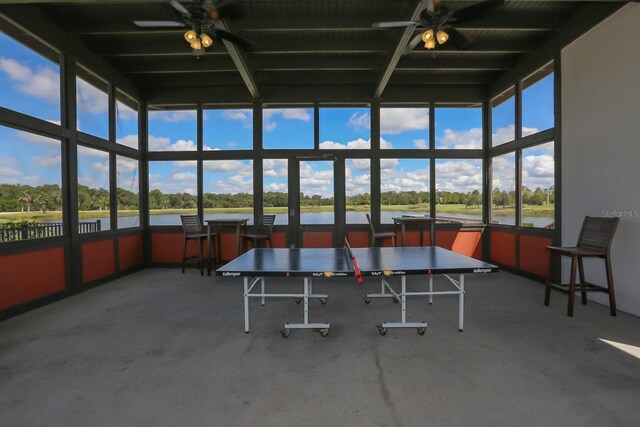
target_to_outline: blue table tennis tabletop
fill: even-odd
[[[249,276],[326,277],[355,276],[354,266],[346,249],[338,248],[307,248],[281,249],[259,248],[250,250],[217,270],[215,274],[223,276]],[[352,248],[352,253],[363,276],[390,275],[478,273],[498,272],[497,266],[438,247],[410,247]]]

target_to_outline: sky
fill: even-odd
[[[482,147],[482,108],[462,108],[450,105],[436,105],[434,113],[434,123],[430,123],[429,108],[381,108],[381,146],[383,158],[385,149],[426,149],[429,145],[429,127],[434,126],[436,148],[461,150]],[[60,124],[59,66],[0,33],[0,106]],[[60,142],[6,127],[0,127],[0,182],[29,184],[60,183]],[[370,112],[368,108],[319,108],[319,146],[321,150],[366,149],[370,147]],[[314,149],[314,108],[301,106],[294,108],[264,108],[263,113],[263,144],[266,149]],[[206,108],[203,112],[203,150],[251,150],[253,145],[253,115],[250,109],[215,110]],[[197,115],[195,110],[149,111],[149,148],[153,151],[191,151],[197,149]],[[429,162],[423,159],[382,158],[381,163],[382,191],[429,191]],[[204,192],[253,192],[251,160],[209,161],[204,163]],[[108,137],[108,97],[104,91],[78,77],[77,82],[78,112],[77,123],[81,131],[104,138]],[[552,74],[523,91],[523,134],[527,135],[553,126],[553,78]],[[196,165],[195,161],[164,161],[150,163],[150,187],[167,192],[197,193]],[[436,164],[436,187],[442,191],[469,191],[481,188],[481,164],[479,160],[459,160],[437,159]],[[553,182],[553,156],[552,143],[526,151],[523,157],[523,184],[532,187],[545,187]],[[81,147],[78,158],[79,182],[90,187],[108,188],[108,161],[104,152]],[[332,162],[314,161],[300,163],[301,189],[305,194],[333,195]],[[136,148],[138,139],[137,112],[123,103],[125,96],[118,90],[116,138],[117,143]],[[493,145],[514,139],[515,102],[512,98],[493,108]],[[361,159],[347,159],[347,194],[362,191],[370,192],[370,166]],[[285,192],[288,182],[286,160],[264,159],[264,190]],[[494,184],[502,188],[513,187],[514,164],[504,157],[494,160]],[[137,164],[120,157],[117,162],[119,183],[137,191]]]

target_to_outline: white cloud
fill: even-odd
[[[396,159],[381,159],[380,161],[380,165],[381,171],[386,171],[395,169],[398,165],[400,160]]]
[[[183,181],[196,180],[197,176],[196,174],[188,172],[177,172],[173,174],[172,174],[171,178],[174,180]]]
[[[423,130],[428,129],[429,123],[429,112],[428,108],[380,108],[380,130],[381,134],[398,134],[406,131]]]
[[[247,162],[238,160],[216,160],[212,161],[203,161],[203,167],[205,171],[216,172],[233,172],[238,173],[247,174],[247,172],[252,172],[252,167],[251,162]]]
[[[359,128],[370,129],[370,118],[368,112],[364,112],[360,114],[356,112],[352,114],[347,123],[354,128],[358,129]]]
[[[191,140],[179,140],[172,144],[171,138],[165,137],[158,137],[154,135],[149,135],[148,140],[149,147],[149,151],[194,151],[198,148],[195,142]]]
[[[61,167],[61,155],[49,155],[47,156],[35,156],[31,157],[30,162],[38,166],[45,167]]]
[[[439,147],[450,149],[482,149],[482,128],[473,128],[465,131],[455,131],[451,129],[445,129],[444,134],[439,140]]]
[[[341,143],[327,140],[320,143],[320,149],[366,149],[370,148],[370,140],[365,140],[359,137],[358,139],[350,141],[346,144]]]
[[[492,133],[492,145],[494,146],[498,145],[514,140],[515,136],[515,124],[510,124],[509,126],[497,129],[495,133]]]
[[[137,149],[138,147],[139,142],[139,138],[137,134],[132,134],[134,135],[127,135],[123,137],[116,140],[117,143],[133,148]],[[150,139],[151,141],[151,136]]]
[[[282,192],[287,193],[288,191],[288,187],[286,183],[270,183],[264,187],[264,190],[268,192]]]
[[[108,161],[104,161],[106,162],[96,162],[91,164],[91,169],[103,173],[108,173],[109,171],[109,165]]]
[[[110,154],[104,151],[94,149],[80,145],[78,145],[78,152],[79,156],[95,157],[99,157],[103,158],[108,159],[109,155]]]
[[[14,81],[18,90],[23,93],[46,101],[52,104],[58,104],[60,101],[60,80],[59,73],[48,67],[44,67],[34,71],[26,65],[20,63],[16,60],[0,56],[0,70],[8,74],[10,79]]]
[[[4,157],[0,157],[0,166],[15,166],[20,165],[20,161],[17,158],[13,157],[6,157],[2,156]]]
[[[22,174],[19,170],[10,167],[0,166],[0,176],[18,176]]]
[[[348,164],[348,169],[358,171],[369,171],[370,169],[370,159],[362,159],[358,158],[360,159],[352,159]]]
[[[442,191],[459,192],[467,192],[475,190],[481,190],[482,186],[482,172],[480,162],[469,160],[461,160],[457,161],[449,161],[436,163],[436,182],[438,190]]]
[[[222,179],[217,180],[208,188],[211,188],[211,192],[217,194],[253,193],[253,187],[252,176],[240,175],[241,174]]]
[[[299,120],[307,122],[311,120],[311,115],[308,109],[302,108],[291,108],[287,109],[263,109],[263,131],[273,131],[277,126],[277,122],[273,121],[279,116],[285,120]]]
[[[419,149],[427,149],[429,148],[429,144],[427,140],[423,139],[415,139],[413,142],[415,147]]]
[[[24,131],[19,131],[15,130],[15,135],[25,142],[31,144],[47,144],[60,146],[60,141],[55,139],[50,138],[33,133],[28,132]]]
[[[242,121],[244,121],[250,119],[251,115],[250,114],[251,110],[239,110],[233,109],[235,110],[224,110],[222,113],[222,117],[227,120]]]
[[[324,197],[333,197],[333,170],[316,170],[307,162],[300,162],[300,191],[306,195],[320,195]]]
[[[523,126],[522,131],[522,135],[523,137],[526,136],[536,133],[540,132],[540,130],[536,128],[531,128]]]
[[[123,173],[136,171],[138,167],[138,162],[137,160],[121,157],[117,157],[116,164],[117,169],[118,173]]]
[[[78,97],[77,101],[78,109],[94,114],[108,113],[108,95],[94,86],[79,78],[76,79]]]
[[[177,122],[196,121],[197,117],[197,112],[194,110],[179,110],[175,111],[149,111],[149,120],[160,120],[166,122],[173,123]]]
[[[127,105],[117,100],[116,103],[116,114],[117,120],[123,120],[128,121],[137,120],[138,116],[138,112]]]
[[[544,154],[539,155],[525,155],[522,159],[522,183],[533,190],[537,187],[546,188],[554,183],[554,159],[552,155]]]
[[[515,191],[515,158],[511,156],[500,156],[492,158],[492,171],[493,175],[492,180],[492,187],[495,189],[499,189],[502,191]]]

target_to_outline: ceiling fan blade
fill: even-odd
[[[402,53],[404,55],[409,53],[413,51],[417,45],[421,43],[422,41],[422,33],[419,33],[411,40],[405,48]]]
[[[472,42],[472,40],[454,28],[449,26],[443,29],[449,36],[448,42],[452,44],[457,48],[463,50],[467,48]]]
[[[380,22],[372,24],[372,28],[376,28],[381,29],[388,28],[405,27],[419,24],[419,22],[413,21],[390,21],[388,22]]]
[[[185,26],[184,22],[172,21],[156,21],[138,20],[134,20],[133,23],[137,26],[143,28],[177,28]]]
[[[254,42],[223,30],[215,29],[214,34],[221,39],[223,39],[237,45],[247,52],[251,52],[255,50],[256,46]]]
[[[232,20],[238,18],[242,16],[242,12],[239,6],[233,1],[218,2],[215,7],[210,10],[208,15],[210,19],[215,21],[223,19]]]
[[[452,12],[451,15],[451,20],[458,22],[461,22],[487,16],[495,11],[504,5],[504,0],[487,0],[482,2],[474,4]]]
[[[176,0],[168,0],[170,5],[176,10],[180,13],[185,16],[191,16],[190,12],[180,3]]]

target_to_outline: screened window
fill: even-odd
[[[522,85],[523,89],[522,94],[522,135],[525,136],[554,127],[554,84],[553,63],[549,63],[522,81]]]
[[[168,106],[154,106],[149,108],[148,119],[148,141],[149,151],[197,151],[197,113],[195,108]]]
[[[302,224],[334,224],[334,174],[332,161],[300,161],[300,219]]]
[[[366,149],[370,148],[370,110],[367,108],[323,108],[319,110],[320,149]]]
[[[137,160],[121,156],[116,156],[117,180],[117,214],[118,222],[117,229],[136,227],[140,227],[139,196],[139,163]]]
[[[77,111],[77,128],[78,130],[106,140],[109,140],[109,106],[108,83],[89,70],[78,64],[77,68],[76,87]]]
[[[522,150],[522,226],[529,227],[554,228],[555,224],[555,191],[554,168],[554,142],[544,144]]]
[[[192,214],[197,213],[197,161],[149,161],[149,213],[150,225],[181,225],[180,214]]]
[[[303,108],[267,108],[263,109],[263,147],[266,149],[314,149],[314,112],[313,108]]]
[[[495,98],[491,101],[492,111],[491,119],[492,125],[492,146],[496,146],[515,140],[515,114],[516,110],[515,101],[515,87],[511,87],[506,91]]]
[[[482,149],[482,108],[478,105],[473,104],[471,105],[436,105],[435,114],[435,146],[439,149]]]
[[[346,180],[345,184],[346,202],[346,224],[354,224],[367,223],[366,214],[371,212],[370,206],[371,204],[371,174],[370,159],[346,159],[345,164],[345,174]]]
[[[393,217],[398,217],[405,214],[430,215],[430,171],[428,159],[381,159],[380,163],[381,175],[381,223],[393,223]]]
[[[138,114],[138,104],[135,100],[117,89],[116,94],[116,142],[123,145],[139,150]]]
[[[515,154],[512,153],[492,158],[492,172],[491,223],[510,225],[515,225],[515,205],[516,193],[515,170]]]
[[[79,233],[88,233],[111,229],[110,216],[110,202],[109,179],[110,174],[109,153],[79,145],[78,150],[78,201]]]
[[[465,159],[459,160],[437,159],[436,164],[436,213],[438,217],[464,221],[481,221],[482,217],[482,161],[475,159]]]
[[[61,155],[61,142],[57,140],[22,131],[0,126],[0,213],[0,242],[63,235],[62,220]]]
[[[47,58],[0,32],[0,87],[0,106],[9,109],[55,123],[60,123],[60,68],[57,62],[58,52],[49,52],[49,58],[55,58],[55,62]]]
[[[249,150],[253,149],[253,111],[250,109],[205,109],[203,115],[203,138],[204,150]]]
[[[253,219],[253,162],[249,160],[214,160],[203,162],[203,184],[205,218],[234,218]]]
[[[429,108],[380,108],[380,149],[430,149],[429,136]]]
[[[263,159],[263,207],[264,213],[272,214],[276,214],[276,225],[284,225],[288,224],[288,159]]]

